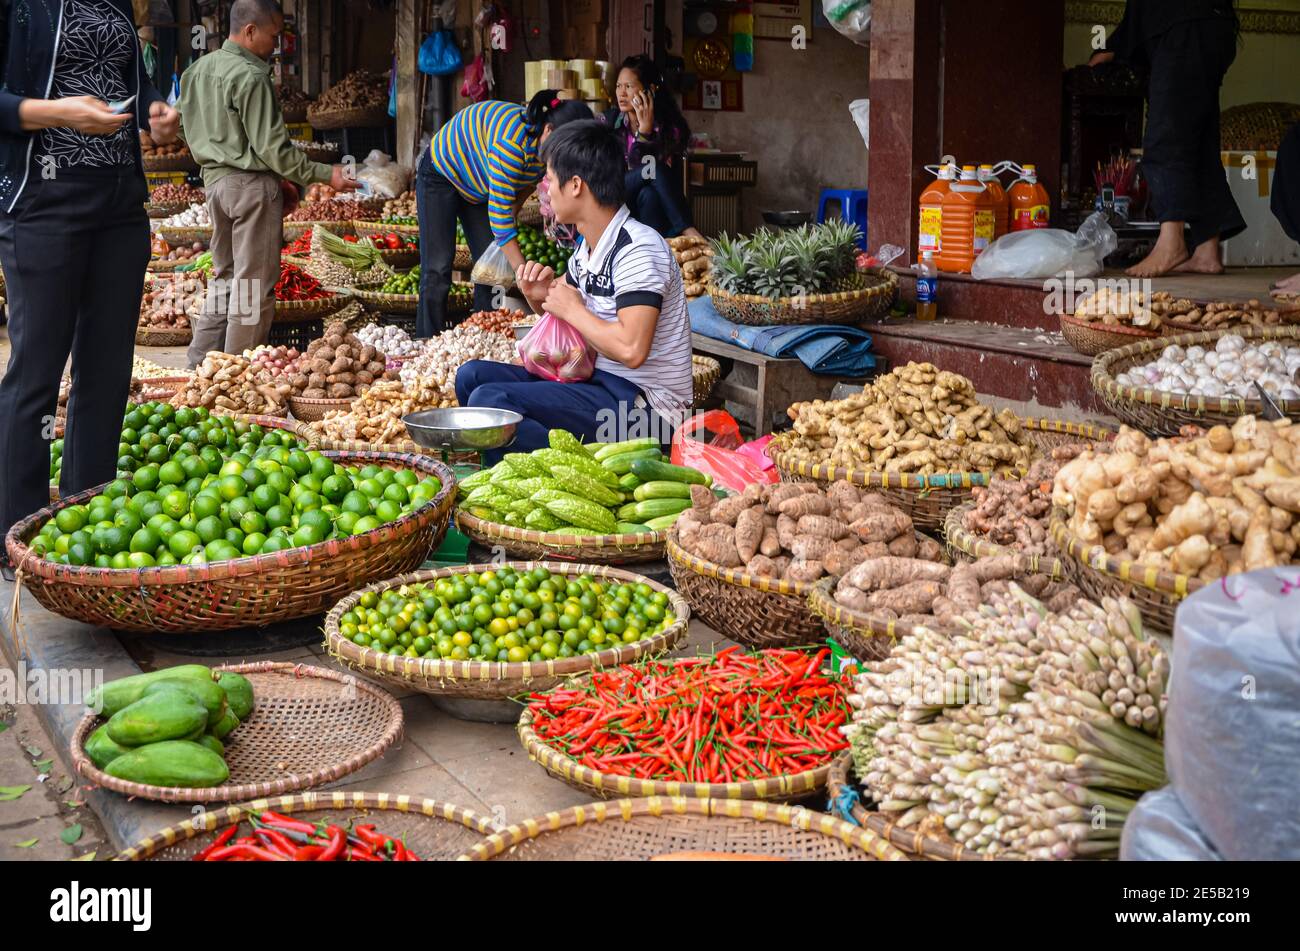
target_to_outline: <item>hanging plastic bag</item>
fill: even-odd
[[[490,90],[486,74],[486,67],[483,55],[479,54],[465,69],[464,78],[461,89],[461,95],[472,102],[479,102],[486,99]]]
[[[869,150],[870,144],[870,99],[858,99],[852,101],[849,106],[852,118],[866,146]]]
[[[396,59],[394,58],[391,70],[389,76],[389,98],[387,111],[390,118],[396,118],[397,114],[397,85],[396,81],[397,69]]]
[[[1091,214],[1074,234],[1060,229],[1039,229],[1009,233],[993,242],[975,260],[971,275],[978,280],[1003,279],[1044,279],[1063,276],[1070,271],[1076,278],[1097,276],[1102,270],[1104,259],[1115,251],[1119,240],[1103,213]]]
[[[716,484],[741,492],[747,485],[757,483],[776,483],[780,478],[774,467],[765,470],[759,463],[740,451],[744,445],[737,420],[723,410],[712,410],[687,418],[677,430],[672,439],[671,458],[674,464],[694,468],[713,477]]]
[[[1123,824],[1120,857],[1122,861],[1221,861],[1223,857],[1217,853],[1190,815],[1172,787],[1167,787],[1145,794],[1133,808]]]
[[[461,69],[463,62],[461,51],[452,32],[447,29],[430,33],[421,44],[418,55],[418,67],[421,72],[434,76],[446,76],[453,75]]]
[[[595,368],[595,352],[577,330],[561,319],[546,312],[523,339],[519,341],[517,348],[524,368],[534,375],[550,381],[565,383],[582,382],[590,378]]]
[[[840,33],[860,46],[868,46],[870,42],[870,23],[871,19],[870,0],[822,0],[823,12],[832,26]]]
[[[515,287],[515,272],[501,247],[496,242],[492,242],[473,267],[470,276],[472,283],[508,289]]]

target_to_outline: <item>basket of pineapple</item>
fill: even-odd
[[[855,324],[884,317],[892,308],[898,293],[898,276],[884,268],[858,268],[858,226],[850,222],[834,220],[825,223],[778,231],[762,228],[747,237],[722,236],[715,241],[709,291],[718,313],[734,323],[756,326],[791,324]]]

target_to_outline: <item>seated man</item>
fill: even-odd
[[[474,360],[461,367],[455,381],[460,405],[510,409],[523,415],[514,445],[486,456],[494,464],[505,451],[525,452],[546,446],[548,429],[563,428],[584,441],[610,442],[652,436],[667,444],[672,430],[689,412],[693,397],[690,327],[680,271],[663,237],[631,217],[623,202],[624,175],[622,153],[613,133],[596,121],[569,123],[551,135],[542,148],[551,203],[558,222],[574,225],[581,239],[569,263],[565,279],[557,281],[553,269],[528,261],[517,270],[517,285],[536,313],[544,311],[574,327],[598,354],[595,370],[588,382],[566,383],[547,381],[516,365]]]

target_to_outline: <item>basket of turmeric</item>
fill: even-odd
[[[821,620],[809,611],[807,600],[815,583],[827,576],[837,577],[868,560],[891,556],[941,560],[944,552],[938,542],[918,534],[910,516],[887,499],[844,481],[826,488],[814,483],[753,484],[740,494],[719,500],[707,491],[693,491],[693,506],[679,516],[666,541],[666,554],[675,583],[699,617],[723,635],[752,647],[788,647],[820,642],[824,637]]]

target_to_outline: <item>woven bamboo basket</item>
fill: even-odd
[[[384,106],[330,110],[317,108],[314,103],[307,108],[307,121],[315,130],[330,130],[344,128],[366,128],[387,126],[391,120]]]
[[[324,229],[337,235],[344,236],[355,233],[351,221],[293,221],[285,220],[282,224],[282,236],[285,243],[292,242],[318,225]]]
[[[385,248],[379,249],[381,257],[385,264],[397,270],[408,270],[413,266],[419,263],[421,259],[418,249],[396,249]]]
[[[458,271],[467,272],[473,268],[474,260],[471,250],[467,245],[457,245],[453,261],[453,269]]]
[[[348,295],[337,292],[331,292],[330,296],[307,301],[275,301],[274,322],[289,323],[311,320],[336,312],[347,303]]]
[[[825,578],[812,586],[807,599],[808,612],[824,624],[825,632],[857,659],[866,662],[883,660],[888,657],[898,636],[908,633],[912,629],[899,625],[898,621],[856,611],[838,603],[833,596],[834,578]]]
[[[826,485],[843,480],[868,489],[883,496],[908,514],[919,531],[936,534],[941,530],[948,511],[971,500],[971,489],[977,486],[987,486],[994,474],[990,472],[939,473],[927,476],[866,470],[853,470],[791,458],[786,451],[787,435],[773,439],[766,451],[775,464],[782,481],[815,482]]]
[[[375,221],[369,221],[354,219],[352,224],[356,234],[360,236],[365,236],[393,232],[399,234],[419,236],[419,224],[387,224]]]
[[[147,215],[151,218],[166,218],[184,211],[189,207],[188,204],[178,203],[157,204],[150,202],[146,202],[145,207]]]
[[[202,227],[183,227],[165,226],[160,224],[156,230],[169,245],[200,243],[210,243],[213,235],[213,230],[212,226]]]
[[[1119,386],[1115,378],[1128,369],[1154,361],[1164,348],[1172,345],[1213,347],[1222,336],[1232,333],[1252,342],[1277,341],[1285,346],[1300,343],[1300,326],[1283,326],[1263,328],[1243,328],[1187,334],[1138,343],[1105,353],[1094,361],[1091,374],[1092,386],[1114,416],[1152,436],[1176,436],[1184,425],[1193,425],[1208,428],[1218,424],[1230,426],[1242,415],[1263,415],[1263,404],[1258,398],[1244,399],[1207,397],[1159,391],[1148,388]],[[1276,404],[1284,416],[1300,421],[1300,400],[1276,399]]]
[[[698,407],[709,398],[721,375],[721,364],[716,360],[710,357],[698,355],[692,355],[693,383],[694,393],[693,406]]]
[[[511,562],[504,564],[464,566],[414,572],[378,582],[348,595],[329,612],[325,622],[325,646],[333,657],[373,678],[400,688],[416,690],[431,695],[470,700],[505,700],[523,693],[551,689],[569,676],[615,666],[669,651],[686,636],[691,612],[688,603],[676,592],[642,575],[608,566],[563,564],[551,562]],[[366,591],[379,592],[406,584],[429,582],[470,572],[498,571],[507,566],[523,571],[540,566],[570,578],[584,575],[637,584],[644,583],[668,596],[678,620],[655,637],[592,654],[532,663],[461,661],[399,657],[357,645],[339,633],[339,618],[354,607]]]
[[[861,273],[873,285],[856,290],[796,298],[771,299],[752,295],[734,295],[710,283],[708,291],[718,312],[726,319],[739,324],[755,326],[819,324],[856,324],[883,317],[892,307],[898,294],[898,277],[888,269],[873,268]]]
[[[114,777],[97,768],[85,752],[84,742],[105,719],[90,712],[79,722],[70,744],[74,771],[92,783],[130,797],[171,802],[231,802],[282,794],[336,781],[383,755],[400,738],[404,724],[401,706],[390,694],[360,678],[328,668],[270,661],[215,668],[243,674],[253,685],[255,706],[251,714],[223,742],[230,776],[222,786],[202,788],[164,787],[136,783]]]
[[[1051,537],[1077,575],[1079,585],[1092,600],[1099,602],[1106,597],[1127,597],[1137,606],[1146,624],[1164,634],[1172,634],[1176,612],[1180,602],[1206,584],[1201,580],[1111,555],[1100,546],[1089,546],[1070,531],[1063,511],[1054,509],[1051,523]]]
[[[721,567],[691,554],[677,544],[675,534],[670,530],[665,543],[665,551],[675,585],[691,605],[693,612],[717,632],[730,639],[753,648],[793,647],[820,643],[824,638],[821,621],[809,612],[806,601],[812,584],[756,576]]]
[[[1105,427],[1090,423],[1080,423],[1053,419],[1028,417],[1021,420],[1023,431],[1040,454],[1049,455],[1055,449],[1064,445],[1084,443],[1098,443],[1107,442],[1115,438],[1116,432]]]
[[[594,536],[590,537],[567,535],[561,532],[540,532],[499,523],[487,522],[462,509],[455,515],[457,528],[477,543],[489,548],[501,548],[508,554],[518,558],[558,560],[599,564],[629,564],[660,560],[664,554],[665,532]]]
[[[143,169],[147,172],[198,171],[199,167],[192,155],[187,152],[181,155],[153,157],[146,155],[142,156]]]
[[[309,105],[316,100],[309,100],[299,105],[281,109],[285,124],[299,124],[307,122],[307,112]]]
[[[899,827],[898,820],[889,818],[886,814],[864,808],[852,777],[852,755],[847,752],[831,765],[828,781],[828,793],[833,813],[838,812],[842,818],[879,836],[908,856],[930,861],[996,861],[999,857],[969,851],[949,837],[944,830],[942,822],[937,816],[932,816],[916,826],[904,828]]]
[[[585,861],[648,860],[687,853],[811,861],[906,861],[905,855],[871,831],[802,807],[745,800],[651,797],[578,806],[519,823],[474,845],[461,859],[473,861],[495,860],[532,861],[580,860]]]
[[[312,433],[317,442],[318,449],[342,452],[382,452],[427,455],[441,460],[449,465],[470,464],[478,464],[480,454],[474,451],[444,453],[438,450],[424,448],[407,439],[385,444],[375,444],[359,441],[333,439],[305,424],[304,429]]]
[[[382,285],[370,284],[362,284],[352,289],[352,294],[367,310],[412,315],[417,314],[419,298],[418,294],[411,295],[386,293],[379,290]]]
[[[975,508],[972,501],[949,512],[944,524],[944,536],[950,551],[955,559],[967,561],[1013,555],[1026,559],[1033,574],[1046,574],[1055,580],[1069,580],[1077,583],[1077,575],[1068,559],[1049,555],[1025,554],[1012,547],[1002,545],[994,542],[987,537],[967,531],[963,526],[964,516]]]
[[[534,193],[523,203],[517,216],[517,224],[525,226],[539,228],[543,227],[544,223],[539,197]]]
[[[1158,332],[1120,325],[1105,325],[1062,314],[1060,318],[1061,331],[1066,340],[1078,352],[1086,356],[1097,356],[1107,351],[1126,346],[1135,342],[1160,338]]]
[[[334,411],[348,411],[356,397],[336,399],[305,398],[298,396],[289,396],[289,408],[294,418],[302,422],[307,423],[323,420],[327,413]]]
[[[329,454],[343,464],[407,468],[439,478],[443,488],[432,501],[409,515],[364,534],[269,554],[198,565],[119,570],[63,565],[37,557],[26,544],[49,518],[66,506],[89,501],[100,489],[87,490],[22,519],[7,533],[6,548],[19,580],[48,611],[91,625],[140,632],[198,633],[269,624],[322,613],[357,585],[415,569],[442,543],[455,499],[455,476],[449,468],[430,457],[398,454]]]
[[[384,833],[398,838],[424,861],[447,861],[455,858],[501,828],[494,820],[457,806],[435,800],[395,794],[336,790],[265,798],[237,806],[207,810],[189,820],[154,833],[116,856],[115,861],[189,861],[227,828],[267,811],[293,816],[312,823],[348,825],[361,820],[375,824]]]
[[[330,148],[323,144],[319,144],[305,148],[298,146],[297,147],[309,161],[331,164],[337,163],[340,159],[340,151],[336,148]]]
[[[171,330],[167,329],[155,329],[138,325],[135,339],[136,345],[144,347],[175,347],[188,345],[192,339],[192,328]]]
[[[192,379],[192,375],[179,375],[175,376],[133,379],[133,383],[137,382],[141,385],[142,401],[165,400],[173,396]]]
[[[159,274],[168,274],[176,272],[179,267],[189,263],[185,261],[164,261],[151,258],[146,267],[147,272]]]

